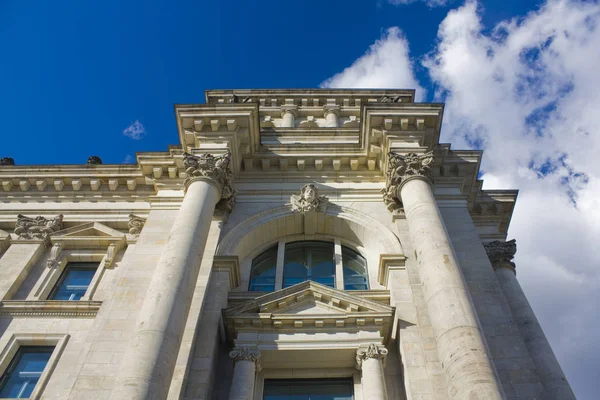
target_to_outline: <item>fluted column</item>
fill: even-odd
[[[418,262],[420,278],[430,320],[435,334],[439,355],[447,380],[449,395],[451,399],[489,400],[502,399],[504,395],[487,349],[483,335],[456,257],[432,190],[432,176],[430,166],[433,161],[433,153],[419,155],[412,153],[402,156],[390,152],[388,170],[388,185],[384,199],[397,201],[401,200],[405,213],[411,238]]]
[[[291,128],[295,127],[295,121],[297,114],[298,107],[296,106],[282,106],[281,110],[281,114],[283,119],[281,127],[286,128]]]
[[[334,105],[324,106],[324,116],[326,120],[326,127],[338,127],[338,119],[340,110],[340,106]]]
[[[517,249],[515,239],[507,242],[495,241],[483,244],[493,266],[516,323],[538,372],[544,388],[544,399],[569,400],[575,398],[570,386],[534,313],[516,277],[515,265],[512,261]]]
[[[255,349],[249,349],[245,347],[236,348],[230,352],[230,356],[233,360],[235,364],[231,389],[229,399],[232,400],[252,400],[254,397],[254,385],[256,372],[261,370],[260,361],[260,352]]]
[[[120,370],[111,396],[113,400],[130,399],[165,399],[167,394],[191,302],[211,222],[217,203],[229,209],[233,200],[233,193],[230,185],[229,152],[223,156],[217,157],[207,154],[196,157],[187,154],[184,159],[187,175],[185,183],[186,193],[151,281],[137,321],[135,332],[122,361]]]
[[[370,400],[387,400],[387,392],[385,383],[384,366],[384,361],[389,351],[383,345],[371,344],[366,348],[358,348],[356,356],[357,368],[362,371],[362,378],[361,380],[363,393],[363,397]]]

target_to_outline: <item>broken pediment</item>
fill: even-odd
[[[223,314],[226,322],[228,337],[233,340],[239,331],[263,331],[267,330],[284,331],[294,330],[299,331],[365,330],[378,330],[384,338],[389,337],[393,321],[394,309],[390,306],[379,303],[351,293],[328,287],[312,281],[307,281],[282,290],[264,295],[224,310]]]
[[[51,244],[62,243],[65,248],[105,248],[112,244],[116,244],[120,247],[126,243],[126,235],[119,231],[97,222],[91,222],[78,225],[52,233],[50,236]]]

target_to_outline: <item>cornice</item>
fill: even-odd
[[[27,317],[72,317],[87,318],[94,317],[98,312],[102,304],[102,301],[58,301],[54,300],[38,301],[12,300],[0,301],[0,316]]]

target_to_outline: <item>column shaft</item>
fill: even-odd
[[[261,355],[258,350],[242,347],[240,348],[236,348],[230,352],[230,357],[234,360],[235,364],[233,378],[229,396],[229,400],[252,400],[254,397],[254,391],[255,375],[257,370],[260,370],[260,359]]]
[[[152,279],[138,319],[135,334],[124,356],[116,383],[110,399],[162,399],[166,398],[200,266],[215,206],[220,198],[220,190],[211,179],[195,179],[190,184],[169,236],[166,247],[159,261]]]
[[[485,340],[482,333],[448,235],[436,203],[429,181],[422,177],[414,177],[405,180],[399,189],[408,224],[410,237],[416,252],[420,276],[428,312],[436,337],[440,359],[447,378],[450,399],[479,399],[484,400],[502,399],[504,396],[486,347]]]
[[[385,382],[385,375],[384,375],[382,362],[380,359],[368,358],[362,362],[362,379],[361,379],[364,397],[370,400],[387,400],[387,394]]]
[[[574,400],[575,396],[565,376],[539,323],[516,277],[512,267],[501,266],[495,268],[496,274],[518,327],[543,384],[545,393],[544,399]]]

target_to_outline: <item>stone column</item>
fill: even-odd
[[[574,400],[575,396],[571,388],[533,311],[516,277],[515,265],[512,261],[517,249],[515,239],[507,242],[495,241],[483,244],[493,266],[516,323],[538,372],[544,388],[544,399]]]
[[[503,399],[504,395],[492,362],[468,291],[432,190],[432,176],[430,166],[433,161],[433,153],[419,155],[412,152],[404,156],[389,152],[388,185],[383,200],[387,202],[392,201],[401,202],[404,208],[411,239],[415,250],[423,292],[430,320],[436,339],[440,359],[447,379],[449,395],[451,399]]]
[[[338,118],[340,110],[340,106],[333,105],[329,105],[324,107],[324,116],[326,120],[326,127],[338,127]]]
[[[151,281],[136,324],[136,330],[123,358],[120,370],[110,398],[116,400],[127,399],[165,399],[168,391],[191,302],[211,222],[217,203],[225,208],[230,208],[233,201],[233,193],[230,185],[229,152],[223,156],[217,157],[207,154],[196,157],[186,154],[184,160],[187,176],[185,183],[186,193]]]
[[[297,111],[298,107],[296,106],[282,106],[281,110],[281,114],[283,119],[281,127],[284,128],[291,128],[295,127],[295,120],[297,115]]]
[[[384,366],[384,361],[389,351],[384,346],[372,343],[366,348],[358,348],[356,356],[357,368],[362,371],[362,378],[361,380],[363,393],[363,397],[370,400],[387,400],[387,392],[385,383]]]
[[[235,364],[231,389],[229,399],[232,400],[252,400],[254,397],[254,385],[256,372],[261,370],[260,361],[260,352],[255,349],[249,349],[245,346],[240,348],[236,348],[230,352],[230,356],[233,360]]]

